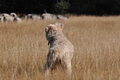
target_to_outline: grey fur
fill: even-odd
[[[73,57],[74,47],[70,41],[65,37],[62,31],[62,30],[64,26],[62,23],[57,23],[55,24],[51,24],[46,27],[45,31],[46,35],[46,39],[48,40],[48,44],[50,45],[49,51],[47,57],[46,63],[44,69],[46,75],[49,75],[49,71],[50,72],[55,69],[55,68],[58,63],[61,64],[62,68],[69,74],[67,75],[71,75],[72,71],[71,61]]]

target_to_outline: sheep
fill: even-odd
[[[69,18],[65,16],[61,15],[57,15],[57,19],[62,20],[68,20]]]
[[[13,17],[17,17],[16,13],[11,13],[9,14]]]
[[[14,21],[14,17],[13,17],[6,13],[2,14],[2,15],[4,18],[4,22],[13,22]]]
[[[22,21],[19,17],[15,17],[14,20],[15,21],[19,23],[22,23]]]
[[[42,18],[45,20],[53,20],[57,19],[57,16],[49,13],[44,13],[43,15],[42,13]]]
[[[0,22],[4,22],[4,16],[3,18],[2,14],[0,14]]]
[[[11,15],[14,19],[12,20],[15,21],[19,23],[23,22],[22,21],[22,19],[19,19],[21,18],[17,16],[16,13],[10,13],[10,17]]]
[[[22,20],[27,20],[27,16],[24,14],[20,14],[18,17]]]
[[[23,21],[14,13],[10,13],[10,15],[6,13],[5,13],[1,15],[3,16],[3,22],[12,22],[17,21],[15,22],[21,23]]]
[[[28,20],[31,20],[29,19],[34,20],[41,20],[43,18],[39,15],[35,14],[28,14],[27,17]]]

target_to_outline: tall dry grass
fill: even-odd
[[[0,80],[44,80],[44,75],[43,71],[49,46],[47,45],[47,41],[45,37],[45,33],[44,30],[46,26],[47,25],[51,23],[62,22],[65,26],[63,32],[73,44],[75,48],[74,57],[72,61],[72,70],[73,72],[71,76],[71,80],[120,80],[120,16],[99,17],[91,16],[73,16],[68,20],[64,21],[60,20],[50,21],[24,21],[24,22],[20,24],[14,23],[0,23],[0,75]],[[64,72],[58,68],[50,77],[49,79],[52,80],[67,80],[67,79]]]

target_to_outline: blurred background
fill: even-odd
[[[47,13],[60,14],[69,14],[86,15],[119,15],[120,13],[120,0],[0,0],[0,13],[8,13],[12,12],[21,13],[27,14],[28,13],[32,13],[41,14],[47,12]]]

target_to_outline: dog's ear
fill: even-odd
[[[64,26],[64,24],[63,23],[56,23],[56,26],[59,26],[62,30]]]
[[[46,26],[45,31],[47,33],[49,29],[49,26]]]
[[[46,36],[47,41],[48,39],[48,46],[49,44],[49,38],[48,33],[49,35],[49,30],[50,26],[46,26],[45,30]]]
[[[49,44],[50,42],[51,44],[52,38],[50,38],[56,35],[56,32],[54,28],[53,29],[53,25],[50,25],[46,26],[45,30],[46,34],[46,38],[48,41],[48,46]]]

